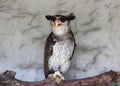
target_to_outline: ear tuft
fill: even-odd
[[[69,21],[76,19],[75,18],[75,17],[74,13],[70,13],[67,17]]]
[[[54,18],[54,16],[48,15],[45,16],[47,20],[53,20]]]

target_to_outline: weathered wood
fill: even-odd
[[[47,79],[40,81],[36,82],[32,82],[22,81],[15,78],[15,74],[17,74],[13,71],[8,71],[9,70],[5,71],[6,72],[0,74],[0,86],[110,86],[111,81],[112,82],[116,82],[120,81],[120,73],[112,71],[110,71],[100,75],[88,78],[82,79],[70,80],[66,80],[62,81],[59,85],[54,82],[54,80],[49,77]]]

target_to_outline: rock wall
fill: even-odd
[[[67,73],[66,75],[65,73],[66,79],[75,79],[88,77],[100,74],[110,70],[119,71],[120,71],[120,57],[119,59],[120,53],[120,0],[0,0],[0,72],[2,72],[6,70],[6,69],[11,70],[13,70],[17,72],[16,78],[23,80],[32,81],[44,80],[43,61],[44,45],[46,38],[50,32],[51,28],[49,23],[50,22],[45,19],[45,15],[52,14],[50,15],[59,14],[68,14],[72,12],[76,15],[76,20],[72,21],[71,24],[71,28],[74,33],[77,45],[75,52],[74,57],[72,60],[71,66]]]

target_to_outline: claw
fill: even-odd
[[[61,83],[64,79],[64,76],[58,71],[53,74],[50,74],[49,77],[54,80],[57,84]]]

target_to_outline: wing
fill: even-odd
[[[48,37],[45,44],[44,57],[44,72],[46,79],[47,77],[47,76],[53,71],[49,70],[48,63],[49,59],[53,52],[53,45],[54,45],[56,41],[54,41],[53,34],[52,32]]]
[[[74,47],[72,55],[70,58],[70,61],[72,59],[75,51],[76,45],[77,47],[74,35],[72,31],[70,29],[70,33],[69,31],[71,41],[74,41]]]

